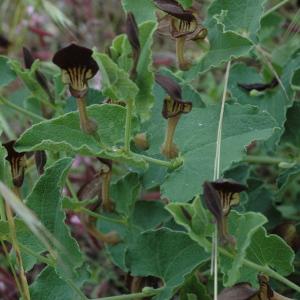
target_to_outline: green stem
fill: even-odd
[[[132,300],[137,299],[154,296],[158,294],[162,291],[163,288],[154,289],[150,288],[151,289],[145,289],[141,292],[116,296],[108,297],[93,299],[94,300]]]
[[[133,102],[131,99],[127,101],[126,112],[125,130],[125,135],[124,140],[125,138],[124,145],[125,143],[124,148],[125,152],[129,152],[130,150],[131,132],[132,115],[133,107]]]
[[[134,153],[132,154],[135,156],[141,158],[151,163],[162,166],[172,169],[175,169],[181,165],[182,165],[183,161],[181,160],[183,159],[177,158],[171,161],[167,161],[153,158],[145,155]]]
[[[13,109],[27,116],[35,119],[39,121],[43,121],[46,119],[42,117],[23,108],[14,104],[3,97],[0,96],[0,103],[2,102],[4,104],[12,109]]]
[[[278,9],[279,8],[289,2],[291,0],[283,0],[283,1],[274,6],[265,12],[262,17],[263,17],[263,18],[267,16]]]
[[[126,224],[126,221],[113,218],[108,217],[94,212],[84,207],[81,207],[78,211],[84,212],[89,215],[98,219],[104,220],[110,222],[120,224]]]

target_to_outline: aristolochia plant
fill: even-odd
[[[116,35],[103,52],[105,43],[95,42],[95,48],[89,48],[82,30],[100,23],[86,22],[83,26],[76,18],[78,41],[58,50],[47,63],[36,60],[28,48],[23,48],[24,66],[14,58],[10,42],[0,38],[0,51],[9,55],[0,57],[0,249],[1,257],[0,274],[10,274],[6,281],[20,300],[136,299],[225,300],[271,300],[300,299],[299,265],[300,125],[299,121],[300,59],[298,25],[291,22],[297,4],[284,1],[276,5],[270,0],[214,0],[202,5],[205,1],[179,0],[122,0],[122,18],[117,20],[110,16],[121,8],[114,7],[108,15],[124,33]],[[42,0],[40,6],[61,26],[65,26],[60,11],[50,12],[51,4]],[[74,25],[65,31],[74,38],[76,29]],[[63,46],[71,39],[64,35]],[[43,43],[46,35],[43,31],[40,38]],[[97,14],[90,6],[89,15]]]

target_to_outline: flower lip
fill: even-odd
[[[182,91],[180,85],[176,82],[170,78],[166,76],[160,74],[156,74],[155,77],[155,81],[166,91],[169,96],[167,96],[164,100],[162,112],[163,117],[166,119],[171,118],[177,116],[182,113],[186,113],[185,114],[190,112],[192,108],[192,102],[188,101],[182,101]]]
[[[140,50],[139,31],[135,18],[132,12],[128,12],[126,22],[126,33],[128,37],[128,39],[131,45],[134,49],[139,51]]]
[[[183,8],[177,1],[173,0],[154,0],[155,4],[159,9],[172,16],[179,19],[187,22],[191,22],[195,20],[195,17],[192,12],[188,10],[184,10]]]
[[[205,181],[203,185],[204,199],[205,202],[207,207],[217,220],[220,221],[223,217],[222,206],[220,196],[216,189],[213,186],[211,182]]]
[[[247,190],[247,186],[236,181],[232,179],[221,179],[211,182],[212,186],[218,191],[225,193],[240,193]]]
[[[73,43],[72,44],[58,51],[54,56],[52,60],[55,65],[59,66],[63,70],[62,75],[62,81],[67,84],[69,84],[71,94],[77,98],[83,97],[86,93],[88,88],[87,81],[93,77],[98,72],[99,68],[96,62],[92,57],[93,50],[77,45]]]
[[[2,145],[6,148],[7,153],[6,160],[10,163],[13,182],[13,184],[17,187],[21,187],[23,183],[25,170],[25,152],[16,152],[14,148],[15,142],[14,140],[13,140],[9,142]]]
[[[82,46],[80,46],[73,43],[68,46],[57,51],[52,59],[53,63],[60,67],[62,69],[67,70],[71,68],[76,68],[81,67],[91,70],[92,74],[91,78],[98,72],[99,68],[96,62],[92,57],[93,50]]]
[[[182,101],[182,91],[180,85],[169,77],[160,74],[156,74],[155,76],[155,80],[167,93],[170,97],[176,101]]]
[[[30,69],[34,61],[34,58],[28,48],[24,47],[23,48],[23,55],[25,68]]]

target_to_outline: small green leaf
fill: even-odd
[[[282,84],[257,96],[252,96],[245,90],[238,86],[238,83],[246,84],[255,83],[262,83],[262,78],[257,72],[255,68],[246,66],[245,64],[236,64],[231,68],[228,87],[233,97],[237,99],[239,103],[246,104],[256,105],[263,111],[267,111],[274,117],[277,122],[279,127],[282,128],[286,119],[286,112],[288,108],[292,106],[295,94],[291,87],[291,82],[294,72],[300,68],[300,51],[293,56],[285,67],[282,76],[280,77]]]
[[[49,96],[47,93],[38,82],[36,78],[35,72],[36,72],[40,64],[41,63],[37,60],[33,62],[31,69],[23,69],[18,61],[13,60],[9,62],[10,66],[14,72],[15,72],[32,94],[33,98],[40,99],[41,102],[50,101]]]
[[[236,241],[236,251],[234,256],[234,260],[226,257],[222,257],[221,268],[224,275],[223,280],[224,286],[228,287],[233,285],[238,282],[240,277],[240,273],[243,267],[243,261],[246,256],[246,252],[251,242],[252,237],[258,229],[262,227],[267,221],[266,217],[261,214],[257,213],[249,212],[244,214],[240,214],[234,211],[231,211],[229,219],[229,233],[235,237]]]
[[[137,112],[140,113],[142,120],[148,119],[150,114],[149,112],[153,105],[154,97],[152,93],[154,81],[153,69],[152,64],[153,64],[152,57],[152,52],[151,50],[153,42],[153,35],[156,29],[156,22],[146,22],[140,26],[139,30],[140,32],[139,36],[142,49],[137,67],[137,74],[136,83],[139,89],[139,91],[136,97],[136,104]]]
[[[120,68],[105,54],[98,52],[94,51],[93,56],[99,66],[101,74],[103,90],[103,94],[113,100],[120,101],[124,101],[135,100],[136,96],[138,92],[138,89],[135,83],[131,81],[127,72]]]
[[[258,264],[263,266],[267,266],[271,268],[283,276],[287,276],[294,270],[293,263],[295,255],[291,248],[287,245],[283,239],[276,235],[268,235],[263,227],[260,227],[255,233],[252,237],[250,245],[247,250],[247,259]],[[241,270],[241,274],[240,279],[241,282],[250,282],[252,285],[257,286],[257,271],[248,268],[244,266]]]
[[[209,294],[208,293],[206,286],[194,275],[192,276],[186,280],[183,286],[180,290],[180,300],[211,300],[211,298]]]
[[[109,232],[115,230],[119,234],[122,239],[122,242],[114,246],[107,247],[114,263],[119,267],[125,271],[129,271],[125,263],[125,254],[128,248],[138,237],[143,231],[153,229],[162,224],[166,221],[170,219],[170,215],[168,213],[164,208],[164,206],[161,202],[151,201],[137,201],[133,209],[127,217],[127,219],[124,224],[110,222],[99,219],[97,226],[102,232]]]
[[[8,58],[4,56],[0,56],[0,87],[1,87],[5,86],[11,82],[16,79],[16,75],[12,70],[9,65],[9,60]]]
[[[192,204],[188,203],[172,203],[168,204],[166,208],[172,215],[176,223],[184,227],[187,231],[191,239],[192,239],[208,251],[211,251],[207,247],[207,243],[206,238],[212,236],[213,228],[211,216],[207,210],[203,206],[201,201],[199,197],[196,197]]]
[[[64,280],[60,278],[53,268],[47,266],[39,275],[35,280],[33,284],[31,284],[30,289],[30,293],[31,299],[52,300],[72,299],[73,300],[82,300],[82,295],[79,295],[78,291]],[[83,278],[79,278],[72,284],[77,287],[83,284],[84,280]]]
[[[110,195],[111,199],[115,202],[116,206],[116,210],[120,213],[126,216],[130,216],[135,204],[135,202],[140,191],[141,186],[138,174],[134,173],[130,173],[124,177],[120,179],[115,183],[111,185],[110,190]]]
[[[69,229],[64,222],[66,217],[62,207],[62,202],[61,191],[68,171],[73,160],[69,158],[65,158],[58,161],[48,168],[46,170],[44,174],[40,177],[33,190],[26,200],[26,205],[30,208],[59,243],[61,248],[59,254],[61,261],[57,269],[60,275],[66,277],[65,264],[72,266],[73,271],[74,270],[82,265],[83,259],[77,242],[71,237]],[[34,245],[31,243],[27,245],[34,251],[37,250],[36,252],[42,252],[38,245],[38,249],[34,249]],[[21,239],[26,246],[26,240]]]
[[[122,0],[122,4],[125,11],[130,12],[132,12],[135,16],[137,23],[142,23],[142,22],[151,20],[152,21],[156,21],[155,10],[155,6],[152,0]]]
[[[161,278],[165,285],[165,289],[157,296],[153,299],[165,300],[170,299],[174,290],[184,282],[184,278],[189,274],[200,264],[206,261],[210,255],[200,248],[197,243],[193,241],[184,232],[172,231],[165,228],[155,231],[147,231],[140,235],[134,243],[130,245],[127,253],[126,260],[133,276],[153,276]]]
[[[232,32],[223,32],[223,26],[216,23],[214,19],[207,25],[208,29],[208,38],[210,45],[210,49],[200,61],[195,63],[192,68],[184,73],[185,78],[192,80],[200,74],[208,70],[213,67],[218,67],[222,63],[226,62],[232,58],[237,58],[242,56],[247,55],[253,46],[250,40],[236,33]]]
[[[100,138],[101,143],[93,136],[83,133],[80,129],[78,112],[72,112],[51,120],[42,122],[33,126],[22,134],[17,143],[16,148],[20,151],[25,151],[45,150],[57,152],[62,151],[72,154],[79,154],[87,156],[99,156],[111,159],[125,162],[145,168],[146,166],[145,162],[141,159],[136,158],[131,155],[126,154],[121,150],[116,149],[117,144],[123,140],[125,123],[125,110],[122,106],[105,104],[103,105],[92,105],[87,108],[88,115],[96,121],[98,125],[97,132]],[[137,124],[133,123],[133,131],[137,130]]]
[[[285,124],[285,130],[283,135],[281,139],[281,144],[287,143],[291,143],[297,147],[300,148],[300,137],[299,133],[300,123],[300,117],[299,119],[300,113],[300,103],[296,101],[292,107],[288,109],[287,114],[287,120]]]
[[[143,121],[149,118],[150,112],[154,102],[153,89],[154,79],[153,70],[152,51],[153,35],[156,29],[156,23],[152,21],[147,21],[139,26],[139,39],[141,47],[141,51],[137,67],[137,75],[135,82],[139,90],[136,97],[136,102],[135,102],[137,111],[140,115]],[[133,63],[132,54],[132,50],[126,35],[123,34],[116,37],[113,42],[111,47],[112,57],[119,67],[123,69],[127,72],[129,72]]]
[[[236,32],[242,36],[250,38],[252,40],[256,40],[256,35],[260,27],[260,21],[262,17],[264,10],[264,4],[267,0],[254,0],[250,1],[238,0],[214,0],[208,10],[208,17],[211,18],[216,17],[220,23],[224,25],[224,31],[231,31]]]

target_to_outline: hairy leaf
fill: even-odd
[[[247,250],[247,259],[260,265],[268,266],[283,276],[287,276],[294,270],[293,266],[293,262],[295,255],[291,248],[278,236],[273,234],[269,235],[267,234],[265,229],[263,227],[258,229],[252,237],[250,245]],[[257,286],[257,272],[244,266],[241,270],[241,274],[240,279],[241,282],[249,282],[255,286]]]
[[[125,11],[130,12],[128,11],[133,12],[137,21],[139,24],[149,20],[154,21],[156,21],[155,10],[155,5],[154,5],[152,0],[122,0],[122,4]]]
[[[165,289],[157,296],[154,299],[166,300],[171,298],[174,289],[181,285],[184,281],[185,276],[191,272],[200,264],[207,260],[209,256],[203,249],[199,247],[197,243],[191,240],[188,235],[182,232],[173,231],[166,229],[161,229],[156,231],[151,231],[145,232],[139,236],[135,242],[130,246],[127,255],[126,260],[134,276],[153,276],[161,278],[165,285]]]
[[[266,0],[254,0],[250,1],[238,0],[214,0],[208,10],[208,17],[211,18],[215,16],[218,20],[218,21],[224,25],[224,31],[234,31],[242,36],[252,38],[250,39],[255,40],[257,32],[260,28],[260,21],[262,17],[264,10],[263,6]]]
[[[213,67],[218,67],[222,63],[227,61],[234,57],[235,58],[242,56],[247,55],[252,47],[252,42],[248,39],[234,32],[223,32],[222,25],[217,24],[215,20],[211,20],[209,24],[207,25],[208,29],[208,39],[210,44],[210,48],[208,52],[199,60],[201,61],[195,63],[190,70],[186,71],[184,77],[190,80],[194,79],[199,73],[203,73]]]
[[[30,195],[26,198],[26,204],[35,214],[41,221],[48,230],[59,243],[59,254],[60,260],[58,260],[58,269],[57,269],[61,276],[67,276],[67,270],[65,265],[71,265],[74,270],[82,265],[83,259],[77,243],[70,235],[70,231],[64,222],[65,222],[65,214],[62,208],[62,199],[61,192],[68,171],[73,160],[69,158],[65,158],[58,161],[44,171],[46,172],[41,176]],[[28,243],[28,247],[37,252],[41,252],[40,248],[35,249],[37,245]],[[27,246],[27,242],[20,237],[20,240]]]
[[[16,77],[15,71],[14,73],[8,64],[9,60],[7,57],[3,56],[0,55],[0,87],[1,87],[5,86],[17,78]]]
[[[180,120],[175,136],[175,142],[178,146],[184,159],[183,166],[170,173],[162,187],[163,195],[174,202],[185,202],[191,200],[194,195],[201,193],[202,187],[202,183],[206,180],[211,180],[213,176],[214,156],[216,147],[217,121],[219,117],[219,109],[213,106],[203,109],[194,108],[191,113]],[[225,105],[223,132],[221,144],[221,171],[223,172],[230,167],[231,163],[240,161],[245,153],[245,147],[252,141],[265,139],[271,136],[275,125],[273,119],[266,113],[260,112],[255,107],[235,105]],[[155,144],[156,148],[160,143]]]
[[[92,105],[87,108],[89,116],[97,121],[98,127],[97,132],[100,138],[100,142],[93,136],[83,133],[80,129],[78,112],[72,112],[51,120],[42,122],[33,126],[22,134],[17,143],[16,148],[20,151],[46,150],[55,152],[60,151],[65,151],[71,154],[77,154],[89,156],[100,156],[106,158],[118,160],[145,167],[144,161],[126,154],[121,150],[111,149],[123,140],[125,119],[125,108],[115,105]],[[136,124],[133,124],[133,131],[136,127]]]
[[[125,254],[128,248],[138,237],[143,231],[153,229],[162,224],[166,221],[170,219],[170,216],[164,208],[164,206],[161,202],[151,201],[137,201],[134,207],[130,212],[125,223],[121,224],[106,221],[98,220],[97,226],[104,232],[111,232],[109,231],[114,230],[119,234],[122,239],[122,242],[114,246],[108,247],[109,252],[112,257],[113,262],[123,270],[128,271],[128,269],[125,263]],[[130,201],[133,202],[134,199]]]
[[[236,253],[233,260],[226,257],[222,257],[221,269],[224,275],[223,280],[224,286],[231,286],[236,283],[240,281],[240,273],[243,268],[242,262],[246,257],[246,252],[251,242],[252,237],[258,229],[262,227],[267,221],[266,217],[259,213],[248,212],[244,214],[240,214],[234,211],[231,211],[229,219],[229,230],[230,234],[234,236],[236,240]]]
[[[129,75],[124,70],[120,68],[105,54],[98,52],[94,52],[93,57],[99,65],[102,81],[103,90],[103,94],[113,100],[118,101],[136,100],[135,99],[138,92],[138,88],[134,82],[130,80]]]

